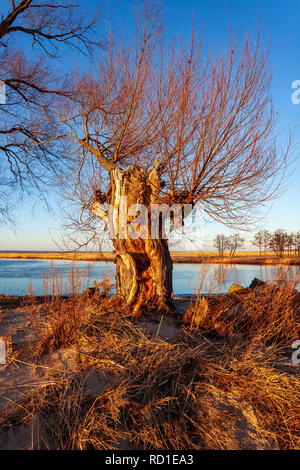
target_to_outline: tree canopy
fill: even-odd
[[[200,201],[206,213],[215,220],[233,227],[252,222],[258,206],[274,197],[285,169],[288,147],[284,150],[277,148],[274,133],[274,115],[270,93],[271,72],[268,57],[269,50],[264,47],[259,30],[255,41],[246,34],[243,40],[229,31],[227,44],[204,53],[195,29],[187,42],[168,46],[164,43],[160,13],[153,2],[145,2],[143,8],[135,12],[137,34],[126,41],[121,37],[110,37],[107,48],[92,72],[74,77],[74,100],[62,100],[57,117],[61,125],[61,137],[73,143],[69,149],[73,162],[71,177],[71,198],[81,205],[79,226],[87,230],[93,216],[89,210],[96,190],[104,202],[109,182],[109,174],[115,170],[135,166],[148,172],[156,165],[159,171],[161,181],[158,198],[161,203],[195,204]]]

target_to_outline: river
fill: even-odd
[[[108,262],[93,262],[79,261],[75,262],[58,260],[52,261],[45,260],[9,259],[0,259],[0,294],[9,295],[26,295],[30,284],[35,294],[43,295],[45,291],[45,279],[47,279],[48,293],[51,293],[53,274],[60,286],[61,293],[67,293],[68,278],[74,278],[80,290],[93,285],[94,279],[98,282],[102,280],[107,276],[113,276],[115,271],[115,264]],[[227,292],[232,283],[237,283],[247,287],[254,277],[267,281],[272,281],[279,277],[283,268],[278,266],[240,265],[200,264],[187,264],[174,264],[173,275],[173,287],[175,295],[194,294],[201,288],[202,294]],[[300,268],[295,266],[290,268],[292,275],[300,274]]]

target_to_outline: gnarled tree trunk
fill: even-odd
[[[168,241],[162,237],[151,239],[150,217],[152,204],[156,203],[160,185],[159,173],[156,167],[148,173],[135,166],[126,170],[114,169],[110,174],[110,190],[107,202],[115,207],[114,232],[113,244],[115,251],[117,296],[128,305],[132,305],[134,314],[139,315],[143,306],[168,311],[173,310],[172,295],[172,274],[173,264],[168,247]],[[141,204],[148,209],[148,232],[147,237],[132,238],[127,230],[128,225],[137,218],[138,214],[130,217],[127,211],[135,204]],[[93,206],[93,212],[101,218],[101,211],[97,210],[97,200]],[[127,208],[121,207],[126,199]]]

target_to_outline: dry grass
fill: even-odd
[[[148,335],[141,326],[135,325],[128,319],[113,314],[108,317],[102,314],[93,323],[89,332],[93,348],[89,354],[83,354],[79,376],[58,377],[54,383],[38,390],[20,406],[8,409],[1,424],[3,428],[19,426],[21,422],[34,427],[37,438],[33,448],[68,449],[115,449],[124,439],[134,449],[284,449],[300,447],[299,428],[300,406],[299,399],[299,378],[288,374],[274,367],[277,351],[254,344],[231,346],[225,343],[215,343],[188,329],[183,329],[180,338],[173,344]],[[83,393],[84,371],[92,369],[108,377],[110,383],[102,393],[87,396]]]
[[[15,259],[32,259],[55,260],[59,260],[82,261],[113,261],[115,257],[113,253],[107,252],[48,252],[44,253],[26,252],[11,252],[7,253],[5,252],[0,253],[0,258]]]
[[[163,340],[156,334],[149,332],[147,317],[139,319],[130,317],[130,311],[118,309],[112,300],[100,296],[82,297],[75,295],[66,299],[50,297],[41,308],[48,311],[36,330],[35,358],[73,343],[79,357],[77,373],[55,375],[46,386],[39,387],[22,401],[7,408],[0,423],[3,432],[9,428],[16,430],[22,425],[30,429],[31,440],[27,447],[54,449],[111,449],[115,448],[154,449],[300,449],[300,443],[300,381],[295,368],[284,354],[284,348],[289,348],[292,340],[298,339],[294,328],[299,326],[299,298],[290,286],[265,286],[259,290],[247,290],[239,299],[247,313],[247,322],[228,328],[223,335],[211,327],[204,334],[203,323],[199,329],[181,326],[170,340]],[[102,384],[101,389],[85,387],[91,373],[96,375]],[[32,298],[31,309],[37,319],[41,313]],[[227,295],[223,302],[233,298]],[[157,331],[160,325],[157,317]]]
[[[223,258],[219,257],[218,253],[214,252],[202,251],[204,252],[172,252],[171,255],[174,263],[198,263],[235,264],[275,265],[300,265],[300,258],[296,256],[291,257],[286,253],[286,257],[278,258],[273,252],[267,252],[266,257],[263,253],[261,256],[258,252],[236,252],[234,258],[225,252]],[[110,262],[114,261],[115,257],[114,253],[110,252],[60,252],[36,253],[26,252],[24,253],[14,252],[8,253],[0,253],[0,258],[17,259],[32,259],[55,260],[88,261],[103,261]]]
[[[287,347],[296,339],[300,337],[300,294],[296,287],[299,283],[299,277],[291,279],[289,272],[282,271],[274,284],[265,283],[257,288],[247,288],[222,296],[209,296],[203,299],[200,294],[186,312],[184,318],[185,322],[190,324],[195,328],[229,338],[236,334],[241,335],[244,341],[255,339],[265,344],[274,343],[279,346]]]
[[[112,278],[106,278],[94,287],[83,292],[84,286],[87,281],[83,279],[79,271],[73,266],[68,272],[68,279],[65,283],[63,279],[63,274],[59,274],[53,267],[46,276],[44,273],[42,302],[30,290],[24,306],[29,316],[32,330],[36,339],[33,344],[34,357],[37,359],[46,353],[50,353],[80,340],[81,330],[81,326],[88,321],[93,311],[102,299],[107,297],[112,287]]]
[[[125,437],[125,433],[118,429],[120,408],[125,402],[123,398],[124,392],[122,388],[107,390],[103,394],[96,397],[84,397],[84,381],[82,377],[71,374],[56,377],[53,381],[39,389],[23,401],[10,407],[9,412],[4,413],[1,424],[3,429],[9,429],[23,425],[30,426],[31,444],[30,449],[82,450],[87,449],[106,449],[113,448],[119,440]]]

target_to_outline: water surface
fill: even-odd
[[[98,283],[109,275],[113,275],[115,271],[114,263],[101,261],[95,262],[78,261],[58,260],[53,261],[45,260],[7,259],[0,259],[0,294],[13,295],[23,295],[27,294],[30,283],[36,295],[43,295],[44,276],[52,278],[51,272],[55,271],[62,281],[61,290],[66,293],[65,285],[70,274],[75,272],[75,278],[79,277],[82,283],[81,289],[92,286],[95,279]],[[210,292],[219,293],[227,292],[232,283],[237,283],[248,287],[254,277],[267,281],[273,281],[279,276],[283,268],[279,266],[240,265],[200,264],[174,264],[173,275],[173,283],[174,293],[178,295],[187,294],[195,294],[200,287],[203,294]],[[300,267],[295,266],[290,269],[293,274],[300,273]]]

